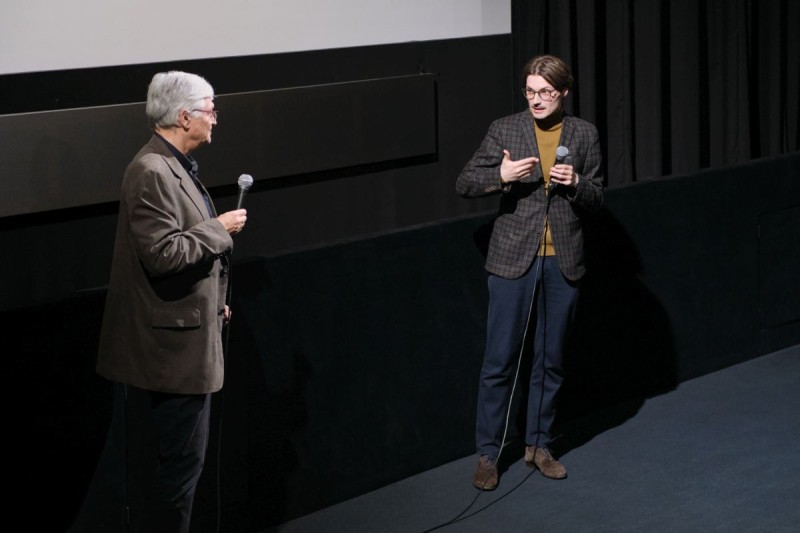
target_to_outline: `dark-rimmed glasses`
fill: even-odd
[[[543,102],[549,102],[555,99],[560,92],[554,89],[548,89],[544,88],[536,91],[529,87],[523,87],[522,91],[525,97],[530,100],[534,98],[537,94]]]

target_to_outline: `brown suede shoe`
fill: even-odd
[[[563,479],[567,477],[567,473],[566,468],[553,457],[550,451],[546,448],[530,446],[526,446],[525,453],[525,461],[529,466],[537,468],[543,476],[552,479]]]
[[[481,455],[478,464],[473,480],[473,486],[480,490],[490,491],[495,489],[498,484],[498,473],[495,461],[486,455]]]

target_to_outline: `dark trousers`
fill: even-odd
[[[170,394],[148,391],[114,382],[114,403],[111,423],[105,445],[82,508],[70,532],[110,532],[187,533],[189,529],[195,492],[203,468],[209,435],[211,394],[189,395]]]
[[[507,415],[514,375],[523,344],[533,334],[533,358],[529,380],[525,437],[526,445],[548,447],[552,439],[551,429],[555,418],[556,397],[563,380],[563,349],[578,297],[578,285],[565,279],[559,268],[556,257],[539,257],[522,277],[510,280],[491,275],[488,280],[489,298],[486,345],[479,383],[476,430],[477,453],[495,458],[499,453],[507,423]]]

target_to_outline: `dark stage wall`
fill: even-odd
[[[233,278],[234,321],[231,327],[225,390],[215,397],[214,435],[196,503],[196,531],[214,531],[218,471],[222,506],[222,531],[254,532],[472,453],[475,395],[483,347],[486,294],[482,255],[497,199],[470,201],[456,197],[453,182],[492,120],[511,109],[512,87],[506,36],[294,55],[299,64],[319,67],[317,83],[336,82],[323,66],[334,56],[354,79],[416,74],[420,59],[435,76],[436,153],[419,157],[265,180],[246,200],[253,221],[237,240]],[[569,355],[562,414],[565,422],[615,402],[640,403],[686,380],[800,341],[800,259],[796,246],[800,224],[800,153],[783,157],[606,190],[607,209],[592,220],[587,237],[590,263],[578,316],[579,338]],[[2,273],[9,282],[0,313],[10,367],[12,509],[44,530],[63,531],[78,510],[104,439],[110,413],[111,388],[93,372],[117,207],[114,202],[0,219],[0,243],[7,252]],[[207,63],[222,81],[245,61],[263,61],[276,71],[295,62],[273,56]],[[213,191],[223,209],[235,203],[235,189],[223,185]]]

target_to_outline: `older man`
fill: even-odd
[[[146,113],[154,133],[129,164],[124,175],[108,293],[101,332],[97,372],[115,384],[115,409],[105,454],[124,457],[126,465],[145,454],[151,454],[154,471],[146,476],[123,469],[106,457],[99,467],[115,468],[119,478],[124,476],[124,520],[132,531],[188,532],[196,486],[203,467],[208,442],[211,394],[222,388],[224,367],[221,333],[231,314],[226,302],[227,256],[233,246],[232,236],[243,229],[247,212],[242,208],[218,216],[208,193],[199,178],[197,161],[189,154],[203,143],[210,143],[212,131],[217,122],[213,87],[199,75],[173,71],[154,75],[148,89]],[[150,449],[142,434],[151,434],[157,445]],[[93,530],[92,519],[84,519],[79,529]],[[147,479],[146,488],[138,489],[130,480]],[[141,505],[137,506],[135,494],[142,494]]]

